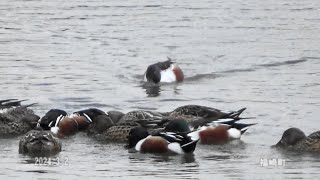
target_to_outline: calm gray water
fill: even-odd
[[[1,0],[0,7],[0,98],[20,98],[39,103],[34,109],[37,114],[41,116],[51,108],[61,108],[70,112],[91,107],[95,107],[105,110],[120,110],[126,112],[136,109],[148,109],[162,111],[169,111],[181,105],[192,104],[206,105],[225,110],[236,110],[247,106],[244,116],[254,116],[259,124],[249,129],[240,142],[235,142],[222,146],[198,146],[193,156],[164,156],[145,154],[130,154],[123,148],[123,144],[101,144],[81,134],[63,140],[63,150],[57,157],[61,162],[59,166],[36,166],[32,158],[18,154],[18,143],[20,137],[0,140],[0,179],[14,178],[35,179],[81,179],[86,178],[143,179],[218,179],[222,178],[247,179],[319,179],[320,159],[319,155],[301,155],[277,152],[269,147],[279,140],[284,130],[290,127],[299,127],[308,134],[319,129],[320,87],[320,0],[304,0],[260,1],[256,0],[240,1],[177,0],[173,1],[129,0],[70,0],[66,1],[12,0]],[[168,84],[155,88],[145,87],[141,81],[147,65],[164,60],[168,56],[176,60],[185,73],[186,81],[178,84]],[[278,165],[272,164],[273,159],[283,164]],[[263,163],[270,160],[268,164]]]

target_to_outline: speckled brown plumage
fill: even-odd
[[[125,123],[118,125],[113,126],[109,128],[102,133],[95,136],[97,140],[102,141],[106,141],[106,142],[110,141],[119,142],[126,142],[127,140],[127,138],[131,129],[135,127],[139,127],[140,125],[137,123],[131,122],[133,123]]]
[[[0,114],[0,136],[6,136],[19,135],[27,132],[36,127],[37,122],[39,118],[39,116],[35,115],[33,111],[33,110],[30,109],[24,106],[20,106],[18,107],[14,107],[3,110]]]
[[[277,144],[272,147],[274,147],[291,151],[302,152],[314,152],[319,153],[320,151],[320,131],[317,131],[313,133],[308,136],[305,135],[304,132],[297,128],[288,128],[283,134],[281,139]]]

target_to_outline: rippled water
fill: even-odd
[[[61,108],[70,112],[90,107],[96,107],[105,110],[120,110],[126,112],[136,109],[148,109],[162,111],[169,111],[180,105],[191,104],[206,105],[225,110],[236,110],[247,106],[244,116],[255,117],[259,124],[249,129],[240,141],[220,146],[198,146],[193,156],[164,156],[145,154],[130,154],[123,148],[123,144],[101,144],[81,134],[63,140],[63,150],[58,156],[61,162],[58,166],[36,166],[34,159],[17,154],[19,138],[0,140],[0,178],[43,178],[58,179],[101,178],[130,179],[152,178],[187,179],[237,178],[246,179],[318,179],[320,155],[301,155],[277,152],[269,147],[279,140],[284,130],[290,127],[299,127],[308,134],[319,129],[320,85],[320,17],[320,2],[316,0],[249,1],[210,1],[206,0],[192,1],[188,0],[164,1],[138,0],[127,1],[85,0],[54,1],[20,0],[2,1],[0,3],[0,98],[26,98],[39,104],[33,108],[40,117],[50,108]],[[186,81],[178,84],[166,84],[156,87],[145,86],[141,81],[147,65],[164,60],[167,56],[175,59],[186,74]],[[263,164],[264,160],[271,160],[285,161],[284,165]]]

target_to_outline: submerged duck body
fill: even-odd
[[[145,79],[149,82],[158,83],[163,82],[167,83],[174,82],[180,82],[184,80],[184,75],[180,67],[174,62],[169,58],[168,59],[168,60],[163,62],[159,62],[151,65],[149,66],[148,67],[145,73]]]
[[[300,152],[313,152],[320,153],[320,131],[317,131],[313,133],[308,136],[306,136],[304,132],[298,128],[288,128],[283,134],[281,140],[275,145],[271,147],[273,147],[286,150]]]
[[[29,132],[20,140],[19,145],[19,153],[22,154],[27,154],[31,156],[49,156],[54,155],[60,152],[62,146],[60,141],[59,140],[52,132],[43,130],[33,130]]]
[[[35,128],[38,120],[40,117],[34,114],[34,111],[28,107],[33,105],[34,104],[26,105],[21,105],[22,100],[11,99],[7,99],[9,100],[1,100],[0,103],[0,136],[11,136],[20,135],[25,133]]]

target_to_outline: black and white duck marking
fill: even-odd
[[[148,67],[145,73],[145,80],[149,82],[158,83],[163,82],[167,83],[176,82],[180,82],[184,80],[184,75],[180,67],[174,62],[169,58],[168,59],[168,60],[163,62],[159,62],[148,66]]]

